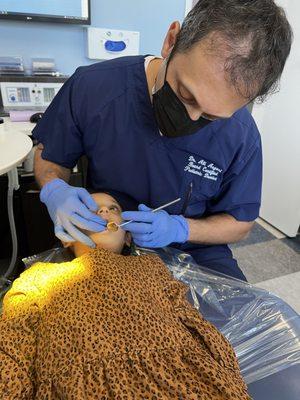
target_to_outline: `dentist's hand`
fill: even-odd
[[[79,241],[91,247],[95,247],[94,242],[87,236],[82,233],[78,228],[95,232],[105,231],[107,222],[98,216],[94,214],[98,209],[98,206],[86,189],[71,186],[61,179],[54,179],[45,185],[42,189],[40,195],[41,201],[46,204],[50,216],[54,223],[55,234],[61,241],[68,242]]]
[[[183,216],[175,215],[169,215],[166,211],[162,210],[154,213],[151,212],[152,209],[142,204],[138,206],[139,211],[131,211],[123,212],[122,216],[124,220],[133,220],[134,222],[127,224],[125,229],[131,232],[134,241],[138,246],[151,248],[168,246],[171,243],[183,243],[187,241],[189,234],[189,226],[187,221]]]

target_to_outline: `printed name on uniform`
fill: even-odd
[[[218,168],[214,163],[211,163],[205,160],[201,159],[198,162],[193,156],[189,156],[188,160],[188,164],[185,166],[184,171],[187,172],[197,175],[210,180],[217,181],[219,174],[222,173],[222,169]]]

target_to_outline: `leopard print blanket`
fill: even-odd
[[[70,262],[58,264],[48,263],[37,263],[19,277],[4,298],[0,329],[0,399],[5,400],[27,399],[50,400],[62,399],[71,400],[91,399],[104,400],[108,399],[205,400],[250,400],[246,386],[242,378],[233,348],[220,332],[186,301],[187,286],[174,279],[162,261],[156,255],[126,256],[114,254],[107,250],[96,249]]]

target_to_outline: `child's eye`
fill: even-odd
[[[120,212],[119,208],[116,206],[111,206],[109,209],[113,211],[115,211]]]

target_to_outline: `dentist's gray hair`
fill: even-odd
[[[170,57],[170,61],[176,53],[185,53],[210,34],[211,39],[210,50],[223,57],[225,70],[230,81],[241,95],[250,101],[256,99],[260,102],[264,101],[268,95],[273,93],[277,90],[282,72],[290,51],[293,36],[291,27],[282,8],[277,6],[273,0],[200,0],[190,12],[185,19]]]

